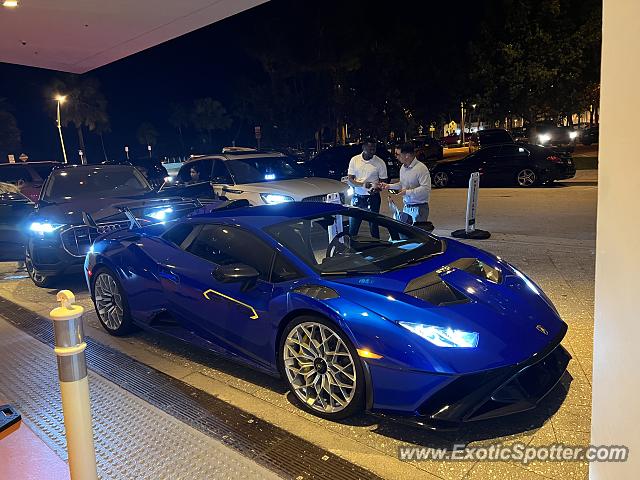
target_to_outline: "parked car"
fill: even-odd
[[[436,139],[429,136],[421,136],[411,140],[413,144],[416,156],[417,159],[423,163],[430,165],[434,164],[437,160],[442,160],[444,156],[442,144]]]
[[[480,130],[470,136],[469,141],[469,152],[472,153],[480,149],[493,145],[497,145],[514,142],[513,138],[507,130],[499,128]]]
[[[523,187],[527,187],[575,177],[575,166],[571,158],[553,149],[529,144],[510,143],[482,148],[460,160],[449,162],[441,162],[434,167],[431,172],[432,183],[436,187],[445,187],[453,185],[466,185],[472,172],[481,172],[481,184],[498,185],[515,185]]]
[[[28,162],[0,164],[0,182],[12,184],[20,188],[21,193],[33,201],[37,201],[42,185],[54,167],[61,165],[61,163],[53,161],[45,161],[41,162]]]
[[[560,380],[571,358],[561,344],[568,328],[547,296],[523,273],[494,255],[450,239],[441,239],[412,226],[363,210],[334,204],[298,203],[240,208],[231,213],[215,212],[157,226],[110,233],[98,241],[85,260],[85,275],[100,323],[110,335],[124,336],[136,326],[159,331],[211,350],[283,379],[298,407],[326,419],[341,420],[364,410],[391,412],[434,427],[455,428],[467,422],[501,416],[533,408]],[[351,219],[364,223],[373,222],[385,233],[379,238],[349,235],[346,229],[336,234]]]
[[[108,164],[131,165],[137,168],[145,177],[152,187],[159,189],[163,184],[165,180],[169,175],[167,170],[159,159],[147,157],[141,157],[133,159],[107,162],[103,162],[103,164]]]
[[[349,187],[343,183],[329,178],[308,177],[305,170],[290,157],[280,153],[250,152],[230,152],[225,154],[213,155],[194,158],[184,163],[176,177],[164,184],[160,191],[164,194],[187,197],[225,198],[231,200],[245,199],[253,205],[260,205],[296,201],[325,201],[328,194],[338,194],[342,202],[350,202]]]
[[[456,134],[450,134],[452,135],[447,135],[440,138],[440,142],[446,147],[456,147],[461,146],[461,140],[460,135]]]
[[[510,132],[514,142],[521,143],[530,143],[530,129],[527,125],[522,127],[518,127],[514,128]]]
[[[320,152],[304,165],[308,168],[310,176],[330,178],[337,180],[341,180],[347,177],[348,166],[352,157],[362,153],[362,144],[353,144],[332,147]],[[400,165],[394,154],[382,143],[378,142],[376,146],[376,155],[384,161],[387,166],[387,172],[390,179],[399,178],[399,173]]]
[[[599,125],[595,125],[590,127],[583,129],[579,136],[580,140],[583,145],[590,145],[595,143],[599,143]]]
[[[566,152],[573,152],[575,147],[579,132],[571,127],[550,125],[545,124],[543,125],[537,125],[530,130],[530,143],[551,147]]]
[[[138,169],[130,165],[69,165],[55,169],[46,181],[35,209],[28,218],[28,239],[25,252],[25,264],[30,277],[37,286],[48,287],[58,276],[81,271],[84,257],[97,237],[105,232],[127,227],[130,222],[126,210],[136,217],[138,222],[145,224],[168,220],[202,207],[199,201],[165,197],[158,195]]]
[[[26,227],[27,218],[33,210],[36,205],[31,200],[21,193],[17,186],[5,183],[0,183],[0,261],[20,261],[24,259],[24,254],[26,242]]]

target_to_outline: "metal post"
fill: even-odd
[[[465,125],[465,119],[464,102],[461,102],[461,145],[459,146],[463,147],[464,145],[465,137],[464,133]]]
[[[89,391],[85,355],[84,351],[86,347],[82,323],[83,307],[75,304],[75,296],[71,291],[63,290],[57,294],[57,300],[61,305],[50,312],[50,316],[53,321],[55,340],[54,350],[57,356],[57,360],[67,445],[70,476],[72,480],[97,480],[97,472],[91,418]]]
[[[452,232],[451,236],[458,238],[485,239],[490,237],[490,233],[487,231],[476,229],[476,215],[478,199],[480,176],[480,172],[473,172],[470,177],[467,200],[467,204],[465,218],[465,228]]]
[[[57,125],[59,132],[60,139],[63,153],[64,163],[68,163],[67,160],[66,152],[61,126],[60,100],[57,100]]]

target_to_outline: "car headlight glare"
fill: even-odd
[[[293,202],[294,198],[290,196],[278,194],[270,194],[262,193],[260,195],[263,201],[267,204],[271,205],[289,202]]]
[[[168,207],[157,210],[156,210],[148,214],[148,216],[155,219],[160,221],[164,221],[165,220],[167,215],[173,212],[173,208],[169,207]]]
[[[578,134],[577,132],[573,131],[574,132],[570,132],[569,135],[570,139],[574,139],[577,138]]]
[[[398,324],[436,346],[452,348],[473,348],[477,347],[479,340],[479,333],[453,329],[450,327],[445,327],[409,322],[401,322]]]
[[[54,224],[47,222],[33,222],[30,226],[30,230],[37,233],[43,234],[47,233],[51,233],[61,227],[61,225]]]
[[[538,137],[541,144],[544,144],[550,141],[551,139],[551,135],[549,134],[539,134]]]

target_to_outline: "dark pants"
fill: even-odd
[[[381,204],[381,198],[379,193],[375,193],[370,195],[364,196],[354,195],[352,202],[352,206],[364,209],[367,209],[375,213],[379,213]],[[349,230],[349,234],[352,238],[357,235],[361,224],[361,220],[350,217]],[[379,228],[377,223],[369,222],[370,231],[372,236],[375,238],[380,238]]]

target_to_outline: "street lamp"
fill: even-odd
[[[63,137],[61,125],[61,118],[60,105],[64,103],[67,97],[59,94],[54,97],[54,99],[57,103],[57,126],[59,133],[62,149],[64,161],[65,164],[68,163],[66,153]]]

